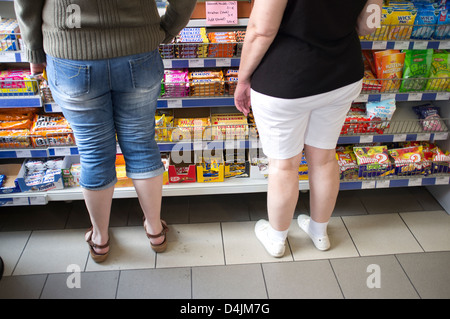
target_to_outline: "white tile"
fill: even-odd
[[[155,254],[150,246],[149,240],[146,236],[143,226],[137,226],[133,227],[110,227],[110,252],[108,257],[103,263],[95,263],[90,256],[85,271],[121,270],[128,269],[136,269],[155,268]],[[88,247],[86,243],[86,251]]]
[[[169,225],[170,230],[167,236],[168,246],[166,251],[157,255],[156,268],[176,267],[203,266],[210,265],[223,265],[224,263],[222,240],[220,223],[205,223],[203,224],[173,225]]]
[[[443,251],[450,250],[450,216],[444,210],[439,210],[437,211],[429,211],[405,213],[401,213],[400,215],[422,247],[426,251]]]
[[[342,217],[345,224],[361,256],[379,255],[414,252],[424,252],[398,214],[381,214],[379,215],[353,216]]]
[[[340,217],[332,217],[328,225],[328,234],[331,244],[331,248],[327,251],[321,251],[316,248],[307,234],[298,226],[297,219],[293,220],[290,228],[288,238],[294,259],[295,261],[306,260],[326,259],[333,258],[355,257],[359,256],[358,252],[345,226]]]
[[[256,237],[254,231],[255,221],[251,221],[247,222],[238,222],[222,223],[223,238],[226,264],[240,264],[253,263],[274,262],[293,261],[292,256],[288,245],[286,245],[286,250],[284,256],[281,258],[276,258],[269,255]]]
[[[12,273],[23,251],[29,237],[30,237],[31,231],[22,231],[18,232],[0,232],[0,256],[2,257],[4,264],[4,276],[10,276]]]
[[[74,264],[79,266],[83,270],[88,253],[87,246],[84,240],[84,236],[85,230],[57,230],[55,231],[34,231],[31,236],[18,263],[12,275],[23,275],[32,274],[51,273],[66,272],[68,266]]]

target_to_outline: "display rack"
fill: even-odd
[[[450,107],[449,102],[450,92],[424,92],[411,93],[391,92],[363,92],[354,102],[378,101],[393,98],[400,104],[391,121],[389,128],[381,134],[355,134],[341,135],[338,144],[347,144],[377,142],[387,143],[391,142],[428,140],[441,143],[444,149],[449,149]],[[438,174],[427,176],[402,176],[379,178],[371,178],[363,180],[341,180],[340,190],[387,188],[427,186],[450,214],[450,174]],[[239,178],[216,183],[193,183],[164,185],[163,196],[185,196],[215,194],[246,193],[263,192],[267,191],[267,180],[263,178]],[[0,205],[44,205],[51,201],[82,200],[83,196],[80,187],[52,190],[44,192],[17,193],[0,195]],[[209,107],[213,108],[234,107],[234,96],[226,96],[186,97],[175,97],[159,98],[157,108],[167,109]],[[450,49],[450,40],[404,40],[390,41],[381,39],[361,40],[362,49]],[[197,68],[218,68],[239,67],[240,56],[223,58],[193,58],[163,59],[164,67],[168,69]],[[423,132],[417,119],[408,106],[426,101],[433,101],[441,106],[443,126],[441,131]],[[78,155],[78,148],[74,145],[62,147],[45,147],[34,149],[0,149],[0,159],[20,159]],[[183,141],[183,149],[194,150],[240,148],[238,149],[260,149],[259,139],[248,138],[243,140],[229,141]],[[42,102],[41,95],[22,97],[0,97],[0,108],[13,107],[42,107],[48,113],[61,111],[57,104],[51,101]],[[1,63],[24,62],[24,55],[20,52],[2,52],[0,56]],[[137,197],[134,187],[115,188],[114,198],[124,198]],[[169,142],[159,142],[160,152],[169,152],[178,144]],[[189,22],[188,27],[206,27],[206,19],[196,19]],[[245,28],[248,22],[248,18],[239,18],[238,24],[232,28]],[[309,190],[309,184],[307,180],[299,180],[299,190]]]

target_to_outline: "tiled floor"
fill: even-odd
[[[46,206],[0,208],[0,254],[5,262],[5,274],[0,283],[0,298],[166,298],[177,299],[230,298],[234,299],[325,298],[450,298],[450,217],[424,188],[399,188],[353,191],[342,191],[329,226],[332,249],[326,252],[318,251],[293,220],[289,233],[287,250],[283,258],[276,259],[269,256],[254,236],[253,227],[257,219],[265,217],[265,194],[250,194],[163,198],[163,218],[172,226],[168,236],[169,245],[166,253],[156,254],[151,250],[141,224],[142,216],[137,199],[114,200],[111,222],[111,254],[104,264],[96,264],[89,258],[87,246],[82,237],[90,222],[83,202],[53,202]],[[301,193],[296,213],[308,213],[307,193]]]

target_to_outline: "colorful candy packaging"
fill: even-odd
[[[440,12],[433,6],[429,4],[427,5],[416,5],[418,11],[415,20],[413,30],[411,35],[411,39],[419,39],[426,40],[431,39],[435,31],[436,26]]]
[[[353,150],[356,157],[359,168],[358,176],[361,178],[367,178],[381,176],[388,176],[394,174],[394,169],[391,164],[388,153],[387,146],[362,146],[354,147]]]
[[[184,97],[189,95],[189,85],[188,70],[164,70],[164,97]]]
[[[400,89],[400,92],[406,92],[423,91],[425,87],[430,72],[433,53],[432,48],[427,50],[404,50],[405,55],[403,75],[403,78]]]
[[[358,165],[357,163],[355,154],[350,150],[345,149],[341,150],[337,149],[336,154],[336,158],[338,162],[340,170],[340,179],[357,179],[358,177]]]
[[[401,8],[395,7],[394,10],[390,16],[390,25],[388,36],[388,40],[396,40],[394,41],[403,40],[409,40],[411,35],[417,12],[413,7],[405,6],[405,8]]]
[[[437,24],[435,32],[433,37],[438,40],[450,39],[450,11],[447,6],[447,8],[441,8],[438,19],[437,20]]]
[[[426,90],[435,91],[450,91],[450,62],[449,53],[444,50],[434,50],[432,58],[431,67],[428,81],[426,86]]]
[[[377,125],[380,129],[389,127],[389,121],[391,120],[394,113],[396,109],[396,104],[395,99],[387,99],[387,100],[368,102],[366,104],[366,114],[368,118],[372,121],[382,121]]]
[[[439,108],[431,104],[424,104],[426,105],[421,105],[413,107],[413,109],[419,118],[422,126],[425,131],[442,131],[443,129],[441,122],[440,112]]]
[[[412,175],[423,174],[424,171],[423,154],[422,146],[412,146],[408,147],[387,150],[390,156],[394,159],[395,169],[395,174],[401,176],[408,175]]]
[[[374,56],[375,64],[377,72],[377,77],[381,80],[382,84],[381,92],[396,92],[400,88],[402,75],[403,75],[403,68],[405,56],[405,53],[403,53],[398,50],[385,50],[383,51],[378,51],[374,52]]]

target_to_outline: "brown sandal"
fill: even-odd
[[[164,236],[164,240],[162,243],[155,245],[150,242],[151,248],[157,253],[161,253],[165,251],[167,247],[167,239],[166,234],[169,230],[168,226],[164,220],[161,220],[161,224],[163,228],[161,232],[162,233],[160,233],[156,235],[149,234],[146,229],[145,222],[146,220],[144,216],[143,223],[144,229],[146,233],[146,235],[149,239],[154,238],[158,238]]]
[[[93,231],[93,227],[91,226],[86,232],[86,234],[91,231],[92,231],[89,237],[86,241],[88,243],[90,251],[90,254],[95,263],[100,263],[104,261],[105,261],[109,254],[109,251],[103,254],[99,254],[95,252],[94,248],[101,249],[108,248],[109,246],[109,238],[105,245],[98,245],[94,243],[93,243],[92,239]]]

